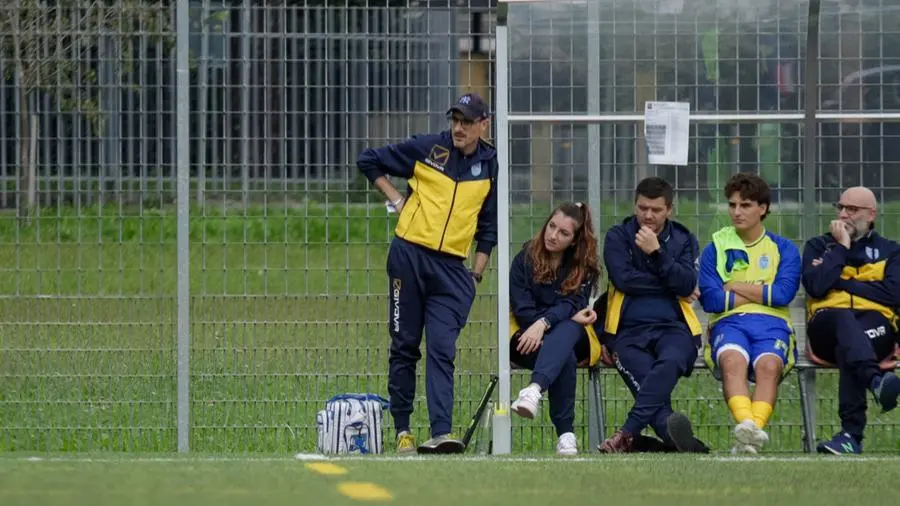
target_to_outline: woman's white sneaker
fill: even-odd
[[[577,455],[578,452],[577,447],[577,441],[574,433],[568,432],[559,436],[556,448],[557,455],[568,456]]]
[[[542,395],[540,387],[536,384],[532,384],[523,389],[519,392],[518,397],[511,405],[511,410],[520,416],[531,419],[537,416]]]

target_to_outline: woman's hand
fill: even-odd
[[[538,320],[531,325],[519,338],[517,347],[517,351],[523,355],[527,355],[537,350],[540,346],[546,330],[546,326],[543,320]]]
[[[571,319],[575,322],[579,324],[584,325],[592,324],[597,320],[597,315],[595,311],[591,308],[585,308],[580,311],[574,315]]]

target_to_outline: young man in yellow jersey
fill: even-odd
[[[773,410],[780,381],[796,362],[797,354],[788,306],[799,289],[801,273],[801,259],[799,250],[792,242],[765,229],[763,222],[770,211],[771,193],[768,184],[756,174],[740,173],[730,178],[725,187],[724,195],[728,200],[729,215],[733,225],[714,232],[712,242],[704,249],[700,261],[699,288],[701,305],[709,315],[709,345],[705,357],[714,374],[722,379],[725,398],[737,424],[734,430],[735,444],[733,451],[741,453],[758,453],[769,438],[764,429]],[[751,400],[748,381],[755,383],[756,387]]]

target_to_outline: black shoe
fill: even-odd
[[[692,426],[690,420],[684,415],[674,411],[667,419],[667,433],[679,452],[686,453],[709,453],[709,448],[694,436]]]
[[[459,454],[465,452],[465,445],[459,440],[455,439],[452,434],[447,434],[431,438],[420,445],[418,448],[418,454]]]
[[[668,444],[654,437],[640,434],[634,436],[632,448],[634,453],[674,453],[678,451],[674,445]]]
[[[900,378],[889,372],[883,375],[880,382],[872,391],[879,406],[881,406],[883,414],[897,407],[898,403],[898,397],[900,397]]]

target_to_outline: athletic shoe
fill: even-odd
[[[577,446],[577,441],[574,433],[566,432],[559,436],[556,448],[557,455],[566,456],[573,456],[578,454]]]
[[[452,434],[446,434],[431,438],[418,447],[418,454],[458,454],[465,452],[465,445]]]
[[[542,397],[541,391],[539,386],[532,384],[520,391],[516,400],[511,405],[511,410],[520,416],[525,418],[532,419],[536,417],[539,411],[540,402]]]
[[[817,452],[823,454],[843,455],[854,454],[862,454],[862,444],[858,442],[852,436],[845,432],[838,432],[831,440],[820,443],[817,447]]]

